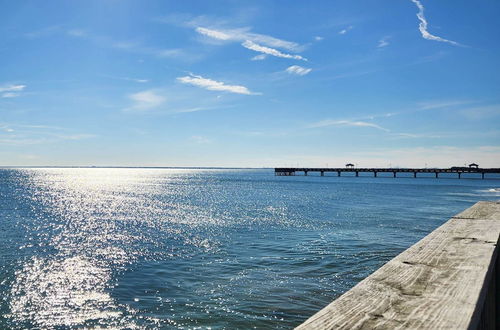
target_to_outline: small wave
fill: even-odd
[[[484,198],[489,198],[487,199],[498,197],[500,197],[500,188],[490,188],[488,189],[476,190],[477,193]]]
[[[477,192],[479,192],[483,194],[493,194],[495,195],[500,194],[500,188],[488,188],[490,189],[477,190]]]
[[[476,193],[447,193],[447,195],[455,196],[470,197],[474,197],[481,196],[484,194]],[[478,192],[480,192],[479,190]]]

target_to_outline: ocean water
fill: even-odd
[[[0,169],[0,328],[116,328],[120,329],[195,328],[239,329],[258,328],[293,328],[388,261],[456,214],[479,200],[500,200],[500,179],[405,178],[313,176],[275,177],[272,170],[117,169],[98,168]]]

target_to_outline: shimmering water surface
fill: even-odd
[[[159,328],[292,328],[451,217],[479,200],[500,200],[500,180],[412,178],[330,177],[274,177],[272,170],[220,170],[64,168],[60,169],[0,169],[0,328],[71,328],[98,327],[154,329]]]

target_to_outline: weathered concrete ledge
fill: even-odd
[[[470,208],[455,216],[417,243],[390,261],[378,270],[303,323],[298,329],[500,329],[500,290],[498,246],[500,235],[500,202],[479,202]]]

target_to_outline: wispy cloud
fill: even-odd
[[[0,136],[0,145],[9,145],[13,146],[24,145],[33,145],[38,144],[53,143],[61,141],[74,141],[88,139],[98,137],[93,134],[80,134],[66,135],[44,134],[19,134],[9,137],[5,137]]]
[[[24,34],[25,37],[34,39],[35,38],[45,37],[51,35],[60,31],[62,27],[58,26],[49,26],[33,31]]]
[[[288,67],[285,71],[291,74],[293,74],[303,76],[311,72],[313,70],[310,68],[305,68],[297,65],[293,65],[293,66]]]
[[[252,61],[258,61],[263,60],[267,58],[267,55],[265,54],[260,54],[258,55],[257,55],[251,58]]]
[[[234,32],[238,30],[233,30],[233,32],[226,33],[226,32],[201,27],[197,27],[195,30],[199,33],[206,36],[217,39],[222,40],[238,40],[240,35],[242,35],[238,32]]]
[[[87,32],[81,29],[71,29],[67,31],[67,34],[71,36],[78,37],[88,37]]]
[[[500,106],[499,104],[496,104],[492,105],[484,106],[469,108],[467,108],[460,111],[461,114],[470,119],[477,120],[481,120],[489,118],[498,117],[500,116]]]
[[[26,86],[27,85],[5,85],[0,87],[0,93],[5,92],[20,92],[24,90]]]
[[[193,60],[197,59],[201,56],[189,53],[185,50],[177,48],[172,48],[168,49],[146,46],[139,42],[123,40],[115,40],[107,36],[99,35],[80,29],[74,29],[66,31],[66,35],[72,37],[88,41],[101,47],[107,47],[133,53],[157,57],[164,58],[173,58],[185,60]]]
[[[389,130],[374,123],[367,122],[363,121],[339,120],[334,120],[326,119],[328,120],[323,120],[312,124],[307,127],[312,128],[316,128],[332,126],[340,126],[363,127],[368,127],[373,128],[387,132],[389,132]]]
[[[155,108],[163,104],[166,100],[166,98],[156,92],[152,90],[146,90],[138,93],[130,94],[128,97],[134,102],[132,106],[124,110],[146,110],[150,109]]]
[[[315,36],[314,39],[316,41],[321,41],[325,38],[320,36],[319,36]]]
[[[108,75],[100,75],[107,78],[109,78],[118,80],[133,81],[131,82],[142,83],[147,83],[151,80],[147,79],[134,78],[128,77],[124,77]]]
[[[190,113],[195,112],[211,110],[216,109],[228,108],[225,106],[220,106],[214,107],[216,106],[212,106],[210,107],[197,107],[178,109],[171,112],[176,113]]]
[[[451,100],[447,101],[441,101],[421,102],[419,105],[419,109],[422,110],[429,110],[447,108],[460,106],[475,103],[475,101],[467,100]]]
[[[189,76],[179,77],[176,79],[182,83],[192,85],[209,90],[216,91],[221,91],[239,94],[252,95],[257,95],[261,93],[251,92],[247,87],[240,85],[226,85],[225,83],[213,80],[208,78],[204,78],[201,76],[190,74]]]
[[[249,40],[246,41],[242,43],[243,48],[244,47],[251,50],[265,54],[277,57],[284,58],[294,59],[306,61],[308,60],[299,55],[294,55],[280,52],[279,50],[264,46],[255,43]]]
[[[0,98],[12,98],[17,97],[21,95],[20,93],[26,88],[26,85],[17,85],[9,84],[11,85],[6,85],[0,86]]]
[[[233,29],[223,30],[219,29],[215,29],[203,27],[196,27],[196,32],[205,36],[216,39],[226,41],[233,41],[237,42],[250,41],[262,44],[271,47],[283,49],[296,52],[300,51],[304,48],[297,43],[280,39],[267,35],[260,34],[249,32],[250,28]]]
[[[442,134],[435,134],[427,133],[422,134],[406,133],[391,133],[392,136],[396,138],[402,138],[421,139],[437,139],[442,138],[445,136]]]
[[[96,34],[91,31],[79,28],[66,29],[59,26],[53,26],[29,33],[25,34],[26,37],[31,38],[37,38],[49,36],[55,34],[59,34],[78,39],[85,40],[101,47],[111,48],[129,52],[163,58],[173,58],[190,61],[199,59],[201,55],[190,53],[183,49],[175,48],[167,49],[147,46],[139,42],[127,40],[116,40],[108,36]]]
[[[388,36],[386,36],[380,39],[378,44],[377,46],[378,48],[382,48],[388,46],[390,44],[388,40],[391,38]]]
[[[7,92],[7,93],[0,94],[0,98],[13,98],[18,97],[21,95],[18,93]]]
[[[462,45],[454,41],[442,38],[438,36],[432,35],[432,34],[428,32],[428,23],[424,15],[424,8],[420,1],[418,0],[410,0],[418,7],[419,11],[417,14],[417,16],[420,22],[419,25],[419,29],[424,39],[438,41],[448,43],[456,46],[460,46]]]
[[[48,143],[52,143],[60,141],[79,140],[87,139],[97,137],[93,134],[81,133],[72,133],[67,129],[59,127],[43,125],[23,124],[2,123],[0,126],[0,145],[9,145],[13,146],[24,145],[30,145]]]
[[[4,132],[11,133],[15,131],[15,130],[11,128],[8,126],[0,125],[0,130]]]
[[[81,140],[98,137],[94,134],[69,134],[67,135],[58,135],[57,137],[63,140]]]
[[[354,28],[353,27],[352,25],[350,26],[349,26],[339,31],[338,34],[344,35],[345,34]]]
[[[350,119],[350,121],[359,121],[374,120],[378,118],[387,118],[402,115],[406,115],[421,112],[435,110],[456,110],[461,108],[466,105],[471,104],[477,104],[477,101],[465,100],[443,100],[439,101],[435,101],[421,102],[416,105],[418,106],[413,105],[412,107],[405,110],[401,110],[397,111],[381,113],[368,114],[364,116],[355,118],[356,119]],[[415,135],[410,133],[406,136],[411,137]],[[404,135],[407,133],[395,133],[394,134]],[[470,109],[464,109],[465,111]]]
[[[198,33],[209,38],[224,42],[240,42],[243,47],[263,54],[252,57],[251,60],[264,60],[268,55],[283,58],[302,60],[307,60],[299,55],[290,54],[280,51],[283,50],[297,52],[303,51],[304,47],[298,43],[280,39],[267,35],[259,34],[251,32],[249,28],[229,29],[217,29],[198,26],[194,29]]]
[[[198,136],[198,135],[196,136],[191,136],[189,139],[189,141],[197,144],[207,144],[212,142],[212,140],[208,138],[203,136]]]

